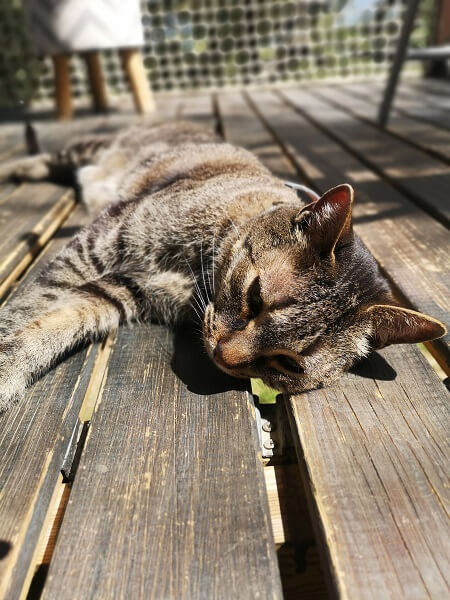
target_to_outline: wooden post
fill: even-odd
[[[98,111],[105,111],[108,107],[107,97],[104,76],[98,52],[91,51],[84,54],[83,57],[86,63],[87,70],[92,96],[93,104],[93,108]]]
[[[53,55],[52,57],[54,70],[55,82],[55,98],[58,117],[61,119],[68,119],[72,117],[73,111],[71,92],[69,68],[69,57],[65,55]]]
[[[120,53],[124,69],[131,85],[135,104],[137,111],[141,113],[149,113],[155,110],[155,105],[152,93],[146,74],[142,59],[142,55],[138,49],[121,49]]]
[[[437,12],[437,17],[435,41],[437,45],[449,43],[450,41],[450,3],[446,0],[441,0],[439,8]]]

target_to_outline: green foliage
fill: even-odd
[[[267,386],[259,379],[251,379],[251,385],[252,393],[258,397],[261,404],[276,404],[276,397],[281,393]]]

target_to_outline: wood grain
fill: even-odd
[[[203,94],[194,94],[184,95],[180,104],[179,114],[177,116],[181,118],[202,123],[214,130],[216,124],[213,109],[213,102],[211,94]]]
[[[171,337],[169,330],[155,326],[120,330],[112,354],[100,404],[96,409],[46,583],[43,599],[118,597],[175,599],[220,598],[282,598],[263,474],[257,443],[253,408],[249,396],[241,391],[203,395],[190,392],[170,369]]]
[[[406,87],[413,90],[417,93],[417,89],[421,92],[425,91],[426,93],[431,95],[435,99],[443,96],[448,100],[450,93],[450,86],[447,80],[442,78],[421,78],[417,79],[407,80],[402,83],[401,88]]]
[[[403,113],[395,108],[391,109],[389,122],[384,129],[394,134],[406,142],[426,151],[437,158],[448,162],[450,158],[450,131],[437,126],[414,118]],[[335,102],[355,116],[365,119],[373,123],[376,122],[379,103],[381,103],[382,89],[375,84],[369,84],[365,82],[330,88],[331,96]],[[397,100],[396,104],[401,110],[402,102]]]
[[[394,346],[381,352],[381,356],[396,373],[394,381],[382,360],[367,362],[358,375],[348,375],[335,387],[291,398],[293,425],[299,436],[298,450],[310,494],[311,504],[318,518],[322,540],[327,552],[333,584],[339,598],[347,599],[412,598],[432,598],[437,600],[447,597],[450,572],[450,529],[447,515],[449,460],[448,434],[449,416],[446,390],[417,351]]]
[[[5,201],[0,203],[0,296],[3,296],[11,285],[32,261],[45,244],[74,208],[75,202],[73,191],[48,183],[42,183],[37,185],[29,184],[22,184],[13,192],[9,194]]]
[[[450,102],[448,98],[440,97],[433,94],[424,88],[419,93],[415,90],[405,85],[400,86],[396,95],[395,106],[405,114],[446,129],[450,130]]]
[[[26,592],[34,571],[35,553],[41,538],[41,529],[45,523],[55,487],[58,482],[63,459],[71,442],[72,433],[78,422],[78,414],[88,386],[91,373],[95,365],[97,353],[97,345],[72,356],[30,388],[23,400],[6,413],[0,415],[0,542],[7,552],[0,562],[0,599],[19,598],[20,594]],[[80,207],[69,219],[57,238],[48,245],[38,261],[32,267],[14,293],[21,293],[31,277],[65,244],[79,225],[83,224],[87,217]]]
[[[317,121],[342,144],[360,157],[370,169],[385,178],[435,216],[443,221],[447,226],[450,222],[450,208],[448,200],[450,189],[450,167],[422,152],[378,129],[359,121],[342,109],[323,99],[324,91],[321,95],[297,90],[282,92],[287,99],[301,111],[308,114]]]
[[[272,93],[263,91],[250,93],[256,106],[261,107],[262,115],[292,161],[320,193],[344,181],[352,182],[356,191],[356,200],[354,208],[354,220],[356,232],[360,235],[383,269],[394,281],[403,296],[417,309],[450,323],[448,300],[450,293],[450,284],[448,270],[448,257],[450,253],[450,242],[447,230],[423,212],[400,193],[392,188],[324,133],[299,114],[291,110]],[[238,93],[220,99],[220,107],[225,131],[229,140],[246,146],[260,157],[271,170],[287,180],[298,179],[298,173],[286,158],[282,150]],[[448,358],[448,337],[438,344],[445,363]],[[327,115],[323,113],[323,122],[327,124]]]
[[[63,459],[71,440],[71,435],[77,421],[79,411],[92,367],[95,352],[91,349],[73,356],[30,388],[26,398],[5,414],[0,415],[0,485],[2,492],[0,499],[0,540],[7,550],[6,556],[0,561],[0,598],[18,598],[31,578],[34,553],[58,477]]]

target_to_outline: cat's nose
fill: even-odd
[[[214,348],[213,353],[214,360],[220,365],[226,368],[235,368],[244,364],[248,361],[248,356],[242,353],[237,346],[226,341],[219,340]]]

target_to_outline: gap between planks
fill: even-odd
[[[76,201],[72,190],[67,190],[56,204],[52,208],[33,228],[30,233],[37,236],[29,250],[18,263],[3,280],[0,285],[0,299],[4,296],[32,263],[39,255],[55,233],[64,223],[75,209]],[[3,270],[23,248],[26,248],[28,242],[22,241],[16,247],[14,251],[4,259],[0,266]]]
[[[69,501],[73,480],[76,474],[76,464],[75,469],[69,468],[71,475],[71,482],[63,482],[62,474],[58,479],[52,496],[36,547],[23,587],[20,600],[24,600],[29,597],[35,598],[39,597],[44,585],[47,571],[50,564],[67,505]],[[94,412],[101,397],[108,369],[108,362],[116,337],[116,332],[113,332],[105,339],[97,353],[90,379],[80,408],[79,419],[81,423],[88,426]],[[77,449],[74,462],[78,460],[82,452],[86,437],[80,436],[78,441],[74,439],[72,443],[77,445]]]
[[[442,194],[436,194],[440,189],[435,187],[435,197],[429,194],[431,187],[429,182],[426,192],[420,178],[421,173],[411,169],[420,166],[426,176],[443,177],[449,174],[447,165],[431,157],[422,150],[418,150],[397,140],[385,131],[379,129],[375,125],[358,120],[350,113],[332,99],[310,91],[301,91],[302,100],[306,107],[291,97],[298,89],[293,88],[280,91],[276,89],[275,94],[279,100],[296,112],[333,141],[338,144],[349,154],[369,169],[381,179],[405,196],[412,202],[435,219],[448,228],[450,223],[448,206],[444,199]],[[386,153],[393,151],[392,146],[397,150],[405,163],[404,148],[409,149],[408,160],[408,165],[403,167],[407,173],[386,163]],[[367,145],[367,140],[371,140],[371,146],[376,141],[386,144],[385,153],[377,154],[378,146],[361,149],[361,144]],[[327,114],[334,114],[333,120],[328,119],[328,123],[322,123],[314,111],[321,111]],[[350,138],[348,131],[342,130],[348,124],[353,125],[353,120],[355,124],[360,124],[354,136]],[[368,127],[367,136],[363,138],[364,127]],[[419,157],[423,163],[416,163]],[[391,139],[391,148],[387,142]]]
[[[386,133],[417,150],[427,153],[431,158],[450,164],[450,150],[449,146],[450,132],[438,128],[436,124],[421,121],[409,115],[403,113],[397,108],[392,108],[392,115],[388,124],[383,129],[376,123],[376,115],[378,107],[380,94],[377,88],[370,87],[355,83],[349,86],[327,86],[315,88],[314,91],[322,98],[331,102],[336,106],[344,110],[357,119]],[[332,97],[322,94],[323,91],[330,93]],[[364,101],[364,106],[357,104]]]

